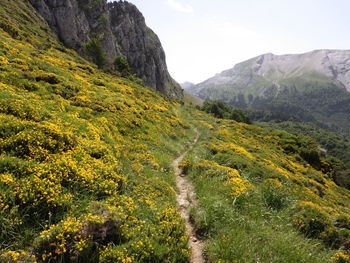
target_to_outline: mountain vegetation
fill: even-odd
[[[349,189],[350,185],[350,143],[348,138],[340,134],[334,132],[330,132],[324,129],[319,128],[309,123],[295,122],[289,121],[287,122],[255,122],[255,124],[266,128],[270,128],[284,130],[299,136],[307,136],[311,138],[321,145],[319,148],[322,154],[328,158],[332,159],[333,164],[334,176],[335,181],[340,185]],[[339,160],[335,160],[333,157],[337,158]]]
[[[350,217],[348,211],[350,204],[350,191],[334,182],[333,161],[322,156],[315,141],[283,131],[266,129],[228,119],[218,119],[186,101],[170,99],[163,94],[142,84],[135,76],[123,78],[120,72],[104,71],[82,57],[58,41],[56,35],[27,0],[0,1],[0,261],[5,263],[24,262],[85,262],[89,263],[174,262],[190,262],[191,251],[188,245],[189,235],[186,231],[185,220],[181,217],[176,199],[176,182],[171,162],[187,148],[196,134],[195,129],[200,130],[200,138],[181,164],[184,173],[192,180],[197,197],[197,205],[190,212],[197,234],[205,243],[204,253],[209,262],[329,262],[335,263],[350,262]],[[116,67],[128,67],[121,58]]]
[[[250,124],[251,123],[249,118],[245,112],[243,110],[234,108],[229,105],[219,101],[205,101],[202,107],[202,110],[208,113],[213,115],[214,117],[224,119],[229,119],[234,120],[238,122],[242,122]]]

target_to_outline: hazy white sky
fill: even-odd
[[[166,54],[168,67],[171,74],[178,82],[190,81],[197,83],[205,80],[213,75],[231,67],[235,64],[264,53],[284,54],[291,53],[302,53],[317,49],[350,49],[350,0],[214,0],[128,0],[137,6],[145,17],[147,25],[159,36]]]

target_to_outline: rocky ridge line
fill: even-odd
[[[86,45],[94,39],[98,39],[106,58],[105,67],[111,68],[115,59],[120,56],[126,58],[130,65],[134,74],[139,77],[149,86],[154,89],[159,91],[169,97],[178,98],[183,98],[183,91],[179,85],[173,80],[168,71],[165,58],[165,54],[160,41],[156,34],[146,25],[145,20],[141,12],[132,4],[126,1],[112,2],[109,3],[105,0],[29,0],[54,31],[60,40],[68,47],[76,50],[79,54],[88,59],[92,59],[86,51]]]

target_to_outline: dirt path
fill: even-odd
[[[196,136],[187,149],[187,150],[174,160],[172,164],[174,168],[176,177],[176,183],[179,190],[177,196],[177,200],[179,207],[180,215],[185,219],[187,231],[190,238],[189,241],[189,245],[192,251],[191,263],[204,263],[206,262],[203,255],[203,242],[197,238],[193,224],[190,222],[189,213],[191,207],[196,205],[196,196],[191,183],[187,178],[182,175],[182,170],[179,166],[180,163],[189,151],[191,150],[198,140],[200,133],[195,128]]]

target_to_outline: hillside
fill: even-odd
[[[281,122],[277,123],[271,122],[255,122],[256,125],[266,128],[283,130],[291,133],[297,135],[307,136],[312,139],[319,143],[319,149],[322,155],[329,159],[333,159],[334,164],[333,167],[333,176],[334,180],[337,184],[350,189],[350,143],[348,138],[342,135],[319,128],[309,123],[305,123],[288,121],[289,122]]]
[[[350,135],[349,109],[350,97],[349,89],[350,51],[346,50],[319,50],[297,55],[286,55],[278,56],[271,54],[265,54],[238,64],[233,68],[225,71],[187,90],[190,93],[203,99],[220,100],[230,104],[235,107],[262,110],[275,114],[274,119],[280,121],[294,120],[311,122],[320,127]]]
[[[233,121],[216,119],[185,102],[170,100],[135,77],[123,78],[116,72],[105,72],[59,42],[55,34],[28,1],[24,0],[0,1],[0,262],[85,262],[89,263],[140,262],[194,262],[188,243],[195,236],[203,245],[203,255],[208,262],[283,262],[334,263],[349,262],[350,236],[350,191],[334,184],[331,163],[321,158],[315,142],[285,132],[265,129]],[[192,206],[187,220],[196,232],[188,233],[176,198],[177,192],[175,170],[178,177],[184,175],[193,186]],[[180,173],[173,164],[183,156]]]
[[[198,207],[192,210],[192,217],[199,235],[207,240],[207,252],[211,262],[333,262],[349,262],[349,257],[345,253],[349,248],[349,227],[342,222],[349,222],[348,209],[349,191],[335,185],[331,177],[329,164],[317,158],[317,145],[308,139],[281,131],[275,131],[232,121],[214,119],[197,112],[192,118],[201,125],[202,138],[198,146],[190,154],[184,162],[185,171],[194,183],[199,201]],[[325,247],[344,250],[331,257]],[[304,235],[305,239],[294,230],[297,230]],[[319,239],[321,243],[312,239]]]
[[[115,262],[117,258],[121,262],[162,262],[170,260],[186,263],[189,253],[184,227],[175,206],[174,185],[170,163],[174,155],[181,151],[192,132],[187,124],[180,118],[177,104],[166,100],[159,94],[134,82],[104,73],[69,49],[57,42],[55,36],[26,0],[0,2],[0,57],[1,61],[0,84],[0,247],[2,251],[1,262],[11,262],[10,257],[27,262],[32,262],[36,259],[40,262]]]

